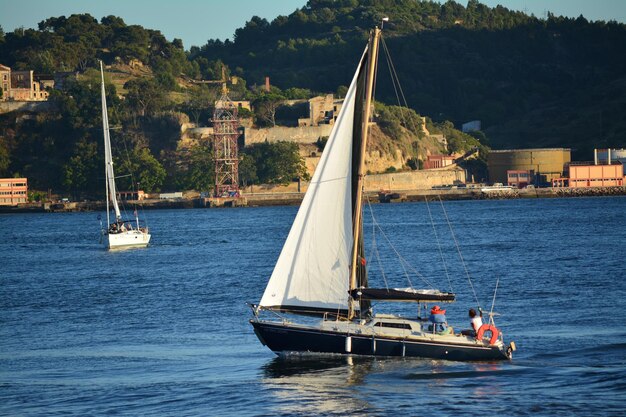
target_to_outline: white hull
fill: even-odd
[[[511,192],[515,189],[511,186],[489,186],[487,187],[483,187],[481,188],[481,192]]]
[[[108,233],[104,235],[104,244],[107,249],[139,248],[148,246],[151,236],[149,233],[136,230],[131,230],[120,233],[112,234]]]

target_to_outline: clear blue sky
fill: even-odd
[[[39,22],[49,17],[68,16],[75,13],[88,13],[100,20],[103,16],[112,15],[122,17],[127,24],[137,24],[150,29],[160,30],[170,42],[174,37],[182,39],[186,50],[193,46],[203,46],[208,39],[232,39],[235,29],[241,27],[254,15],[272,20],[279,15],[287,15],[306,4],[306,0],[111,0],[0,0],[0,24],[5,32],[10,32],[19,27],[36,28]],[[501,4],[509,9],[525,11],[538,17],[544,17],[547,11],[571,17],[577,17],[581,14],[590,20],[615,20],[622,23],[626,22],[626,0],[481,0],[481,2],[492,7]],[[462,4],[466,5],[466,0],[456,0]]]

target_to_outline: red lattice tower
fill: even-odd
[[[215,182],[214,197],[239,197],[238,172],[238,149],[239,121],[237,115],[238,110],[236,105],[229,98],[225,92],[216,105],[213,117],[213,143],[215,163]]]

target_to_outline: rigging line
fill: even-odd
[[[413,287],[412,281],[406,272],[405,266],[407,267],[419,278],[428,286],[434,289],[434,286],[405,259],[400,255],[382,229],[379,224],[378,227],[382,234],[385,238],[390,246],[396,254],[400,260],[404,271],[410,286]]]
[[[440,256],[445,272],[450,288],[450,292],[454,292],[452,286],[452,285],[445,260],[443,254],[440,241],[436,229],[430,208],[429,206],[427,197],[425,196],[424,198],[429,215],[431,223],[437,244]]]
[[[400,106],[402,105],[400,99],[398,92],[397,86],[396,85],[396,81],[393,76],[393,72],[390,63],[391,58],[388,50],[386,44],[382,38],[381,42],[383,46],[383,50],[385,53],[387,65],[392,83],[393,88],[395,93],[398,105]]]
[[[381,273],[383,280],[386,289],[390,289],[388,283],[384,269],[381,258],[380,253],[378,250],[378,246],[377,248],[376,246],[375,251],[377,263],[381,272]],[[375,244],[375,239],[374,242]]]
[[[404,108],[409,109],[408,103],[404,94],[400,80],[392,60],[389,52],[387,48],[388,60],[389,64],[390,62],[391,69],[393,73],[392,79],[395,78],[396,82],[404,103]],[[408,119],[412,122],[408,124],[405,120],[405,125],[407,129],[412,128],[415,133],[420,131],[419,127],[415,125],[413,118]],[[425,121],[424,124],[425,126]]]
[[[390,241],[385,234],[381,227],[373,217],[373,220],[374,226],[377,226],[382,235],[386,238],[387,241],[391,248],[395,251],[397,255],[400,260],[400,264],[403,270],[410,287],[413,287],[411,280],[407,271],[405,267],[405,262],[408,264],[402,257],[395,249]]]
[[[392,84],[400,112],[401,118],[404,124],[404,127],[408,129],[408,125],[407,120],[405,116],[405,108],[402,103],[399,96],[398,91],[398,87],[400,87],[400,83],[398,77],[394,75],[393,66],[390,53],[386,44],[382,38],[381,41],[385,55],[390,76]]]
[[[383,45],[383,49],[386,55],[391,78],[392,80],[392,85],[394,86],[394,90],[396,90],[396,83],[401,95],[404,103],[402,103],[396,91],[396,95],[399,105],[401,109],[401,115],[404,121],[405,126],[407,129],[412,128],[415,133],[419,131],[417,127],[414,123],[410,123],[411,127],[405,118],[403,108],[409,109],[408,103],[406,99],[401,85],[400,80],[394,65],[389,51],[386,44],[382,38],[381,39]],[[412,118],[410,122],[413,122]]]
[[[499,277],[498,275],[497,279],[492,302],[491,309],[489,315],[490,324],[494,325],[495,324],[493,320],[493,312],[495,304],[496,297],[499,281]]]
[[[396,70],[387,47],[386,48],[386,44],[384,44],[384,49],[386,52],[388,59],[388,61],[391,67],[392,71],[392,76],[397,82],[400,93],[401,96],[405,106],[408,107],[407,101],[403,92]]]
[[[407,270],[407,266],[410,270],[411,269],[411,265],[405,259],[401,257],[400,259],[401,263],[401,265],[405,273],[405,278],[406,276],[410,288],[414,288],[414,287],[411,280]]]
[[[470,275],[463,257],[459,247],[458,241],[455,235],[450,222],[446,211],[440,196],[438,196],[445,217],[451,234],[455,243],[456,248],[467,278],[474,296],[476,302],[478,307],[480,308],[480,303],[473,285]]]
[[[128,212],[127,214],[125,203],[124,205],[124,200],[120,199],[119,204],[121,207],[125,217],[128,217]],[[111,130],[110,126],[108,126],[109,136],[109,142],[110,142],[111,138],[110,131]],[[118,199],[118,195],[114,195],[116,196],[111,197],[117,200]],[[116,178],[120,178],[125,176],[118,176],[113,178],[114,181],[115,179]],[[113,162],[113,158],[112,151],[111,154],[111,162]],[[107,110],[107,125],[108,123],[108,108]],[[116,112],[114,108],[111,108],[112,112]],[[115,192],[119,194],[119,190],[117,188]],[[109,144],[109,151],[111,151],[111,150],[111,145]],[[106,94],[106,87],[105,89],[105,96]],[[126,147],[125,141],[124,143],[125,147]],[[132,180],[132,174],[131,176],[131,182]]]
[[[384,269],[376,241],[376,222],[374,218],[373,210],[369,199],[367,199],[369,211],[372,218],[372,253],[376,255],[377,263],[381,272],[382,277],[385,284],[385,288],[387,289],[389,288]]]
[[[137,195],[137,200],[139,200],[139,187],[135,188],[136,182],[135,182],[130,158],[127,144],[125,139],[122,134],[122,139],[126,153],[126,157],[128,162],[129,172],[127,176],[131,176],[131,192]],[[143,216],[145,220],[144,219],[144,224],[147,229],[148,226],[147,219],[146,219],[143,205],[141,202],[139,205],[142,211]],[[137,213],[137,204],[135,204],[134,211],[133,215]],[[134,216],[138,219],[138,214]]]
[[[124,147],[126,152],[126,157],[128,164],[129,170],[129,174],[128,174],[131,178],[131,192],[134,192],[134,185],[135,183],[132,170],[131,167],[131,162],[126,141],[123,135],[122,136],[122,142],[124,143]]]
[[[404,270],[408,280],[411,287],[413,287],[412,281],[410,279],[406,271],[405,265],[414,272],[416,276],[422,280],[425,284],[434,289],[434,286],[407,261],[402,256],[395,248],[390,240],[382,229],[379,223],[374,219],[374,221],[380,232],[396,255],[401,260],[401,264]]]

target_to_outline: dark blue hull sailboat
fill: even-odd
[[[376,28],[370,32],[370,39],[348,90],[342,107],[260,303],[253,307],[254,318],[250,321],[259,340],[276,353],[304,352],[338,354],[431,358],[465,361],[484,361],[510,359],[515,345],[505,346],[501,333],[490,323],[475,337],[443,331],[430,322],[391,315],[372,314],[371,301],[387,302],[442,303],[454,301],[455,295],[434,290],[370,288],[368,284],[362,232],[362,201],[365,151],[368,134],[380,30]],[[314,323],[291,321],[284,313],[305,316],[318,316],[322,319]],[[276,315],[270,319],[260,318],[263,313]],[[484,330],[491,332],[490,339],[483,339]]]

